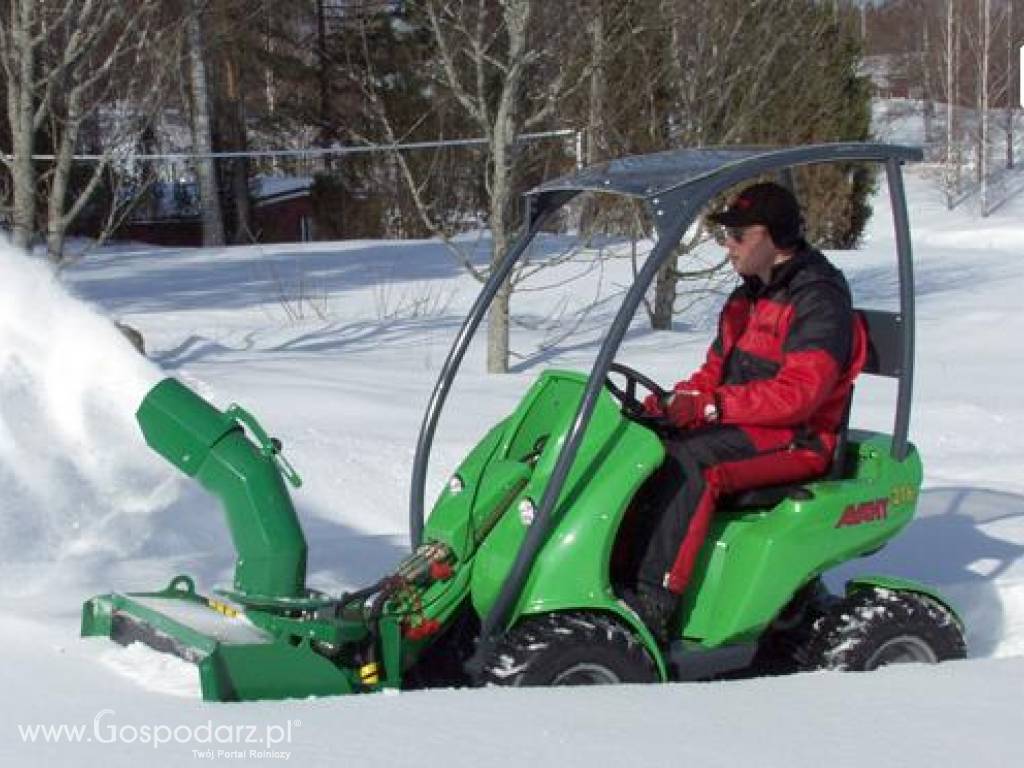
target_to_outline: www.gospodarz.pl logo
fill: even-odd
[[[288,720],[281,724],[215,724],[211,719],[197,725],[138,724],[117,723],[115,710],[104,709],[94,717],[91,724],[18,724],[18,730],[23,742],[37,744],[72,743],[76,744],[125,745],[140,744],[156,749],[166,745],[192,746],[193,756],[199,759],[288,759],[291,751],[280,748],[292,743],[295,732],[301,725],[300,720]]]

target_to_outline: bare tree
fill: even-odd
[[[192,116],[191,124],[194,150],[197,156],[195,163],[201,201],[204,246],[218,246],[226,243],[215,164],[211,155],[213,148],[210,100],[205,60],[205,49],[202,22],[205,0],[191,0],[188,22],[188,61]]]
[[[276,84],[274,74],[274,69],[269,60],[274,56],[275,38],[273,32],[273,15],[274,3],[269,0],[264,0],[264,14],[266,18],[266,23],[264,35],[264,40],[267,61],[264,62],[264,89],[267,112],[270,116],[274,116],[276,105]]]
[[[835,84],[850,76],[830,66],[829,60],[838,60],[844,38],[857,36],[852,28],[846,32],[838,3],[828,12],[804,0],[777,0],[767,14],[763,4],[731,0],[661,0],[660,9],[669,34],[660,39],[667,46],[666,71],[658,74],[673,99],[666,119],[672,126],[671,145],[696,146],[742,143],[804,142],[811,140],[836,140],[842,136],[827,134],[848,108]],[[684,248],[661,269],[656,281],[651,322],[655,329],[669,329],[682,279],[706,279],[707,269],[679,271],[678,260],[688,250]]]
[[[534,0],[421,0],[408,5],[421,16],[434,56],[427,64],[435,88],[448,95],[474,129],[486,139],[487,152],[484,173],[488,224],[491,234],[491,264],[492,268],[507,250],[517,221],[515,207],[522,164],[517,142],[521,134],[544,127],[555,115],[559,101],[588,82],[589,68],[563,57],[565,42],[558,36],[581,34],[559,8],[546,6]],[[491,307],[488,323],[487,371],[507,372],[509,359],[509,307],[515,283],[533,269],[515,274],[501,287]],[[479,269],[451,239],[449,232],[438,219],[424,196],[425,181],[412,167],[406,155],[395,152],[394,159],[427,229],[448,242],[462,265],[479,280],[485,279],[489,269]],[[378,76],[371,70],[361,77],[358,84],[383,130],[383,139],[396,144],[401,138],[381,96]],[[368,50],[362,51],[365,64],[373,60]]]
[[[0,56],[7,93],[7,114],[12,140],[12,154],[2,159],[12,177],[14,244],[26,248],[37,230],[39,188],[46,190],[46,236],[49,259],[58,264],[63,260],[66,231],[97,191],[110,167],[111,160],[143,130],[147,109],[161,92],[160,82],[166,72],[153,57],[165,27],[156,24],[160,3],[156,0],[112,4],[91,0],[71,0],[45,4],[28,0],[13,0],[6,5],[10,14],[0,17]],[[72,189],[73,158],[85,124],[99,125],[103,136],[103,150],[83,179]],[[44,138],[53,151],[49,167],[40,172],[35,157]],[[128,115],[111,111],[118,99],[133,103]]]
[[[39,33],[36,4],[27,0],[10,4],[10,18],[2,28],[0,55],[2,54],[7,83],[8,117],[12,135],[13,157],[5,161],[13,176],[13,242],[16,247],[26,248],[35,229],[36,205],[35,166],[33,160],[36,133],[43,124],[53,87],[43,89],[43,97],[37,106],[37,92],[36,71],[39,51],[44,41]]]
[[[976,15],[972,25],[965,24],[963,33],[964,43],[971,55],[967,73],[974,88],[973,99],[977,112],[977,124],[972,135],[975,159],[975,180],[978,188],[979,208],[983,217],[990,213],[993,203],[990,184],[994,177],[989,161],[993,142],[993,112],[1004,115],[1007,122],[1005,129],[1012,142],[1013,101],[1016,97],[1012,90],[1016,66],[1011,54],[1005,59],[996,54],[997,42],[1005,32],[1009,39],[1012,35],[1012,3],[1007,0],[997,0],[996,5],[990,0],[976,0]],[[1012,147],[1007,150],[1008,161],[1012,162]]]
[[[979,17],[980,55],[978,104],[980,121],[978,152],[978,176],[980,184],[980,209],[983,217],[988,215],[988,156],[990,119],[989,114],[989,79],[991,42],[992,37],[990,0],[979,0]]]
[[[268,43],[267,35],[268,9],[266,5],[248,0],[214,0],[208,5],[205,17],[203,42],[207,69],[207,89],[211,107],[211,126],[214,149],[241,154],[249,150],[250,126],[260,133],[260,123],[250,115],[249,104],[266,100],[267,115],[273,113],[273,97],[268,99],[266,69],[261,75],[260,71],[267,62],[263,54]],[[249,186],[249,177],[253,165],[248,157],[239,155],[216,161],[219,173],[222,210],[226,238],[237,244],[255,240],[253,229],[253,209]]]
[[[1015,0],[1006,0],[1006,42],[1007,46],[1006,75],[1006,100],[1005,123],[1006,149],[1006,168],[1011,170],[1014,166],[1014,124],[1017,100],[1019,96],[1019,89],[1014,77],[1014,73],[1020,78],[1017,62],[1017,45],[1015,47],[1013,6]]]
[[[946,170],[944,176],[944,184],[948,209],[953,210],[960,177],[960,156],[956,145],[955,126],[955,117],[957,109],[957,69],[958,35],[956,7],[957,0],[947,0],[945,54],[946,76],[945,82],[947,107],[946,114]]]
[[[925,143],[930,144],[933,140],[933,122],[935,111],[935,90],[933,85],[932,48],[930,29],[931,25],[926,11],[922,15],[923,21],[921,25],[922,47],[919,58],[922,83],[923,115]]]

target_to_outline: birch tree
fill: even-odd
[[[1016,106],[1019,96],[1019,88],[1016,80],[1020,77],[1017,61],[1018,48],[1015,44],[1013,7],[1015,0],[1007,0],[1006,9],[1006,50],[1007,54],[1006,65],[1006,100],[1005,123],[1006,151],[1006,168],[1011,170],[1014,166],[1014,125]]]
[[[978,153],[978,174],[980,186],[980,209],[983,217],[988,216],[988,155],[990,119],[989,114],[989,85],[991,42],[991,7],[990,0],[979,0],[979,11],[980,63],[978,77],[978,102],[980,122]]]
[[[157,24],[160,3],[155,0],[138,0],[128,3],[106,3],[99,0],[65,0],[46,4],[30,0],[10,0],[0,17],[0,56],[7,98],[7,119],[11,136],[11,152],[2,159],[12,178],[12,241],[17,247],[26,248],[39,228],[39,190],[45,190],[47,253],[54,264],[63,262],[66,230],[95,194],[116,153],[143,130],[147,108],[162,91],[160,84],[165,71],[154,58],[165,27]],[[84,125],[91,122],[102,125],[104,150],[88,172],[80,189],[71,190],[73,157]],[[54,156],[42,171],[34,158],[46,133]],[[108,120],[117,101],[133,103],[128,113]]]
[[[192,114],[191,124],[196,173],[198,180],[201,205],[203,246],[219,246],[225,244],[225,236],[215,164],[211,154],[213,150],[211,107],[205,60],[205,48],[202,21],[205,4],[204,0],[190,0],[190,10],[187,25],[188,49],[188,65]]]
[[[661,0],[660,9],[669,34],[661,36],[661,44],[667,46],[665,80],[670,96],[671,145],[695,147],[742,143],[769,144],[864,139],[868,133],[866,89],[854,74],[858,45],[852,17],[848,23],[836,4],[829,10],[806,0],[776,0],[767,13],[765,3],[740,0]],[[699,241],[698,237],[663,267],[656,281],[651,322],[655,329],[669,329],[681,279],[704,279],[717,265],[696,271],[680,271],[677,260]],[[852,191],[831,189],[831,200],[841,205]]]
[[[957,111],[958,87],[957,69],[959,46],[957,6],[957,0],[947,0],[946,17],[945,59],[946,75],[945,79],[947,108],[946,113],[946,166],[944,184],[948,211],[953,209],[960,179],[960,159],[955,132],[955,118]]]
[[[1006,85],[1006,99],[1007,107],[1004,117],[1004,128],[1006,132],[1007,144],[1007,169],[1014,168],[1014,122],[1020,97],[1018,54],[1019,43],[1014,26],[1016,18],[1014,14],[1014,0],[1007,0],[1006,22],[1007,56]]]
[[[976,20],[973,26],[965,29],[964,39],[972,56],[970,60],[975,90],[974,99],[978,115],[976,129],[973,134],[975,153],[975,177],[978,188],[979,208],[983,218],[990,213],[992,206],[990,182],[992,178],[990,157],[993,141],[993,112],[998,110],[1007,117],[1007,132],[1012,131],[1012,103],[1016,96],[1011,90],[1016,66],[1011,57],[1007,57],[1005,70],[997,45],[1003,34],[1012,35],[1012,3],[1006,0],[993,4],[991,0],[976,0]]]
[[[457,246],[453,250],[464,268],[482,281],[508,249],[518,221],[516,207],[522,163],[516,140],[524,133],[545,128],[556,115],[559,102],[588,82],[589,67],[562,57],[566,49],[564,37],[586,34],[564,15],[565,9],[531,0],[419,0],[406,4],[429,39],[432,58],[423,63],[435,89],[448,98],[475,132],[486,140],[484,175],[487,224],[491,234],[490,267],[480,270]],[[509,370],[509,314],[514,285],[524,274],[519,272],[502,285],[489,311],[487,342],[487,370],[498,374]],[[452,241],[423,194],[425,183],[404,154],[395,153],[394,159],[428,231]],[[381,96],[378,75],[370,68],[358,82],[381,127],[384,141],[397,144],[401,138]],[[369,50],[363,53],[366,64],[372,60]]]
[[[544,94],[528,94],[531,72],[542,53],[529,45],[531,19],[536,9],[534,0],[507,0],[497,5],[473,2],[451,3],[428,0],[423,4],[431,33],[439,55],[441,80],[488,141],[488,160],[485,173],[485,185],[488,192],[488,222],[492,237],[491,263],[494,267],[507,250],[515,224],[513,209],[516,193],[515,141],[519,134],[538,128],[551,116],[563,88],[557,77]],[[487,371],[504,374],[509,368],[509,314],[512,286],[507,280],[501,287],[490,309],[487,340]]]

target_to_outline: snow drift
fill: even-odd
[[[159,369],[136,352],[110,320],[66,292],[46,264],[29,258],[4,243],[0,245],[0,326],[3,330],[0,346],[0,488],[0,561],[47,561],[105,550],[122,555],[130,552],[147,533],[141,521],[148,513],[167,506],[173,494],[170,471],[144,446],[133,412],[147,391],[163,376]],[[115,519],[118,523],[116,535],[108,535]]]

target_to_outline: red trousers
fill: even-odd
[[[793,440],[793,430],[757,428],[756,435],[742,427],[716,425],[680,433],[665,440],[666,458],[659,472],[659,482],[650,506],[655,518],[649,521],[649,537],[642,549],[638,574],[639,581],[662,586],[680,595],[687,586],[717,503],[723,496],[759,487],[797,482],[825,474],[831,459],[830,451],[816,439]]]

